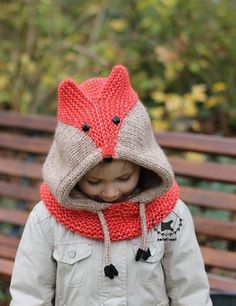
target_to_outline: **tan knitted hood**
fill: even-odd
[[[99,203],[87,198],[75,187],[78,182],[87,172],[104,159],[125,159],[137,164],[146,169],[145,188],[141,193],[134,197],[130,201],[147,203],[153,199],[162,195],[170,189],[173,184],[174,176],[171,168],[163,152],[154,139],[149,117],[145,108],[139,100],[130,83],[128,73],[125,67],[118,65],[113,68],[110,75],[106,78],[93,78],[79,85],[71,80],[64,80],[60,85],[58,91],[58,120],[53,143],[43,168],[43,178],[49,189],[59,203],[66,208],[81,208],[91,211],[102,210],[111,204]]]
[[[106,276],[112,279],[118,275],[118,271],[112,263],[111,254],[111,241],[129,239],[138,235],[142,235],[142,241],[135,257],[136,261],[145,260],[151,255],[147,239],[147,233],[154,225],[159,223],[173,208],[178,198],[178,187],[174,182],[174,176],[171,168],[163,152],[154,139],[149,117],[144,107],[139,100],[130,83],[128,73],[125,67],[118,65],[112,69],[111,74],[106,78],[93,78],[78,85],[72,80],[64,80],[60,85],[58,91],[58,122],[53,143],[43,168],[44,183],[41,185],[40,194],[47,208],[58,221],[70,230],[82,235],[96,239],[102,236],[104,240],[104,261],[105,265],[104,272]],[[138,193],[119,203],[103,203],[90,199],[78,190],[78,182],[92,168],[102,161],[112,162],[113,159],[127,160],[141,166],[143,183]],[[121,212],[123,217],[118,217]]]

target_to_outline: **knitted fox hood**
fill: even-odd
[[[73,80],[67,79],[61,82],[58,89],[58,111],[57,115],[58,121],[53,142],[43,168],[43,174],[44,182],[41,186],[40,194],[46,206],[58,221],[70,230],[91,238],[105,240],[105,247],[109,249],[110,240],[120,240],[129,239],[142,234],[142,249],[145,253],[148,249],[146,238],[147,231],[154,225],[160,223],[163,218],[168,215],[175,205],[178,198],[178,188],[175,182],[172,170],[163,152],[154,139],[149,117],[137,94],[132,88],[127,70],[124,66],[116,65],[108,77],[99,77],[90,79],[78,85]],[[127,160],[138,165],[145,169],[144,186],[140,193],[126,201],[119,203],[100,203],[85,196],[76,186],[80,179],[95,166],[102,161],[112,162],[113,159]],[[109,258],[105,258],[108,265],[112,264]]]

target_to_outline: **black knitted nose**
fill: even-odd
[[[107,157],[106,155],[103,159],[103,161],[108,162],[109,163],[113,161],[113,157],[109,155]]]

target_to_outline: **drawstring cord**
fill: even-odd
[[[151,255],[150,250],[151,249],[147,248],[147,229],[146,218],[145,207],[145,203],[140,203],[139,207],[139,211],[141,224],[142,237],[142,241],[141,248],[139,248],[136,254],[136,258],[135,256],[136,261],[139,261],[141,258],[146,261]]]
[[[140,218],[141,222],[142,238],[142,249],[145,250],[146,250],[147,246],[147,227],[146,220],[145,209],[145,205],[144,203],[140,203],[139,208]]]
[[[98,214],[104,235],[104,245],[105,253],[104,257],[105,265],[104,271],[105,275],[111,279],[115,278],[114,277],[114,276],[118,276],[118,272],[114,265],[111,262],[111,243],[110,236],[107,224],[104,215],[102,211],[97,211]],[[146,261],[151,255],[150,250],[147,246],[147,229],[146,218],[145,207],[145,203],[140,203],[139,208],[140,219],[141,223],[142,239],[141,248],[138,249],[135,259],[138,261],[142,259]]]
[[[102,211],[98,211],[98,215],[101,223],[104,235],[104,240],[105,256],[104,261],[105,259],[105,266],[104,270],[105,276],[109,277],[111,279],[115,278],[114,277],[114,276],[118,276],[118,272],[114,265],[111,262],[111,244],[109,232],[108,228],[104,215]]]

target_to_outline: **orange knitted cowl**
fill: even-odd
[[[69,209],[64,207],[58,203],[53,195],[49,190],[46,184],[42,183],[40,190],[40,194],[43,201],[49,211],[59,223],[63,224],[68,230],[89,238],[103,240],[104,236],[99,218],[97,213],[79,209]],[[139,205],[128,201],[126,202],[113,204],[103,211],[104,216],[106,220],[110,235],[111,241],[131,239],[137,236],[141,235],[141,230],[139,210]],[[153,200],[145,205],[147,228],[149,230],[154,226],[160,223],[171,211],[174,207],[179,197],[179,189],[177,183],[175,182],[169,191],[160,197]]]

